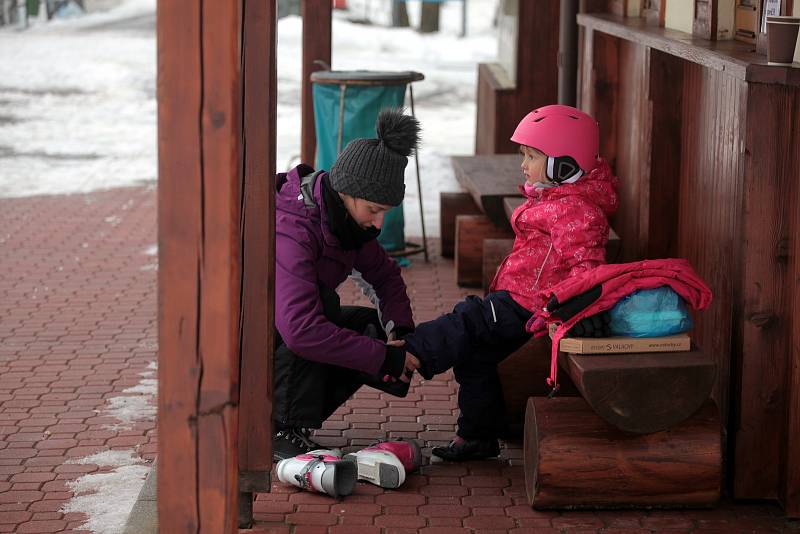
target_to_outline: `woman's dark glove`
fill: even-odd
[[[390,345],[386,345],[386,349],[385,358],[378,375],[382,377],[386,375],[395,378],[400,378],[403,374],[405,370],[405,358],[406,352],[404,348]]]

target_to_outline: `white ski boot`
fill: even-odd
[[[357,478],[357,467],[350,461],[341,459],[341,451],[335,450],[319,449],[278,462],[276,469],[278,479],[282,482],[291,484],[310,491],[324,493],[336,498],[349,495],[353,491]]]
[[[417,469],[421,462],[421,452],[417,443],[412,440],[407,441],[384,441],[345,456],[344,460],[349,460],[358,466],[358,480],[364,480],[381,487],[394,490],[404,483],[407,474]]]

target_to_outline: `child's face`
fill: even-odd
[[[522,145],[519,150],[523,156],[521,167],[527,182],[531,184],[547,182],[546,170],[547,158],[545,154],[534,148]]]

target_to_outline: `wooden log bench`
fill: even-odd
[[[518,155],[509,155],[452,156],[452,163],[456,178],[465,191],[459,193],[441,192],[440,197],[440,221],[442,256],[456,258],[456,281],[460,286],[480,286],[482,281],[483,239],[513,236],[503,208],[503,199],[507,196],[521,196],[518,187],[522,181]]]
[[[716,406],[709,400],[690,418],[668,430],[646,435],[630,435],[610,425],[597,415],[583,398],[554,398],[536,397],[528,400],[525,422],[524,451],[525,482],[529,505],[537,509],[620,508],[629,507],[711,507],[719,501],[721,478],[721,455],[720,422]]]
[[[688,352],[636,353],[614,354],[581,354],[559,353],[559,367],[564,370],[588,404],[603,420],[621,430],[637,434],[647,434],[671,428],[685,420],[698,410],[709,397],[716,375],[716,367],[713,360],[697,347]]]
[[[549,395],[551,388],[545,383],[550,371],[550,341],[548,337],[532,338],[532,339],[501,362],[498,367],[498,373],[501,383],[506,410],[506,421],[509,431],[509,437],[522,437],[527,403],[530,397],[543,397]],[[559,396],[564,397],[578,396],[581,394],[568,375],[559,380],[560,384]]]

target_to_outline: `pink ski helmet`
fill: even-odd
[[[596,167],[599,149],[599,127],[597,122],[589,115],[573,107],[564,105],[549,105],[532,110],[518,125],[511,138],[513,142],[531,147],[539,150],[548,156],[548,176],[556,182],[569,183],[576,181],[582,174],[588,173]],[[581,168],[579,173],[570,159]],[[570,172],[571,167],[576,172]]]

